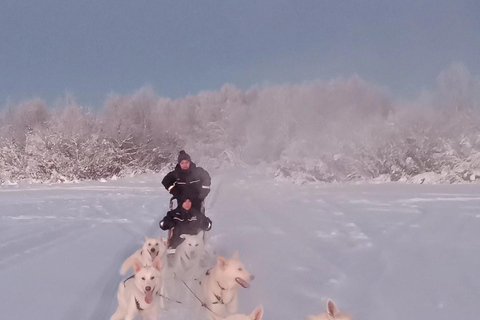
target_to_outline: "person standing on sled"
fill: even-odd
[[[201,167],[197,167],[195,163],[192,162],[190,157],[184,150],[180,150],[178,157],[178,163],[173,171],[169,172],[162,181],[163,186],[170,192],[177,201],[179,207],[188,196],[192,203],[192,207],[204,213],[202,209],[202,203],[210,191],[211,179],[209,173]]]
[[[182,234],[197,235],[201,230],[208,231],[212,228],[212,221],[197,209],[193,208],[190,199],[186,198],[182,205],[173,210],[167,212],[166,216],[160,221],[159,225],[162,230],[174,229],[172,236],[169,241],[169,247],[174,249],[185,240],[179,236]]]

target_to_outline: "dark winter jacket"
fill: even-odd
[[[197,167],[192,161],[188,170],[182,170],[179,164],[176,165],[175,169],[167,174],[162,181],[162,183],[167,190],[178,200],[178,204],[181,205],[188,197],[192,202],[192,206],[200,211],[200,204],[210,192],[211,179],[209,173],[201,167]]]
[[[180,238],[181,234],[195,235],[202,230],[209,231],[212,225],[212,221],[202,213],[193,207],[188,211],[181,207],[177,207],[177,208],[168,212],[159,225],[162,230],[167,230],[173,228],[173,235],[170,241],[170,248],[176,248],[184,239]]]

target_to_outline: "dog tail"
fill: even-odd
[[[135,259],[135,254],[133,254],[127,258],[123,263],[120,270],[120,274],[123,275],[131,268],[133,267]]]

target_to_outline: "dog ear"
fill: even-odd
[[[159,241],[162,242],[163,242],[163,239],[161,233],[158,238]]]
[[[250,319],[255,320],[262,320],[263,316],[263,311],[264,313],[263,307],[262,305],[258,305],[254,310],[249,316]]]
[[[196,235],[199,237],[203,238],[204,234],[204,231],[202,230]]]
[[[327,305],[327,312],[329,316],[329,317],[333,318],[341,312],[339,310],[333,301],[329,299],[328,298]]]
[[[146,234],[145,236],[145,242],[148,242],[149,240],[149,238]]]
[[[239,259],[239,255],[238,250],[235,250],[234,254],[232,258],[233,259],[239,260],[237,259]]]
[[[161,259],[159,255],[157,255],[157,256],[153,261],[153,267],[159,271],[161,271],[162,267],[162,264]]]
[[[217,256],[217,265],[218,265],[220,269],[224,270],[227,266],[228,263],[226,258],[225,258],[221,256]]]
[[[134,273],[137,274],[143,267],[142,263],[139,260],[135,259],[134,266]]]

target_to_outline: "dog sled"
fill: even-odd
[[[168,235],[166,240],[167,252],[166,250],[167,255],[173,255],[174,254],[176,250],[175,248],[171,248],[170,243],[171,238],[173,237],[175,231],[174,229],[176,228],[170,228],[168,231]],[[177,206],[179,205],[178,202],[178,200],[176,198],[172,197],[169,202],[169,209],[170,211],[173,210],[174,204],[174,200],[177,200]],[[201,213],[205,215],[205,201],[202,201],[201,203],[201,207],[200,209]]]

